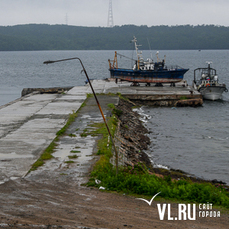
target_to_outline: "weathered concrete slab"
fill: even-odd
[[[78,110],[86,98],[88,93],[92,93],[89,85],[74,87],[65,93],[49,94],[41,94],[38,92],[34,92],[8,104],[0,107],[0,183],[10,179],[14,179],[22,176],[27,173],[33,163],[38,159],[40,155],[56,136],[56,132],[62,128],[65,124],[69,114]],[[143,86],[137,87],[131,87],[130,84],[125,82],[117,84],[113,81],[103,80],[93,80],[92,84],[96,93],[120,93],[130,98],[134,99],[147,100],[160,99],[165,100],[172,97],[174,98],[185,95],[200,97],[199,93],[195,91],[191,94],[191,88],[180,85],[174,88],[167,85],[163,87],[147,87]],[[89,109],[82,117],[80,125],[86,123],[92,119],[96,122],[96,119],[101,120],[99,116],[92,116]],[[86,145],[85,151],[92,152],[90,142],[81,142]],[[76,140],[80,135],[76,132]],[[64,150],[62,150],[63,154],[61,157],[64,157]],[[66,145],[70,146],[65,141]]]
[[[28,177],[37,174],[52,172],[56,173],[57,175],[62,174],[66,174],[69,176],[74,177],[74,179],[79,185],[83,182],[87,182],[87,175],[89,170],[93,165],[95,161],[94,159],[95,157],[94,152],[98,151],[96,145],[97,147],[98,136],[91,136],[90,134],[83,136],[81,136],[82,133],[89,132],[95,128],[90,125],[97,122],[103,122],[103,119],[94,98],[89,98],[85,106],[80,109],[75,120],[69,127],[67,131],[65,136],[61,136],[58,141],[53,154],[53,158],[45,163],[45,164],[36,171],[26,177]],[[106,96],[98,95],[98,99],[100,103],[102,109],[105,116],[110,115],[110,111],[107,105],[110,103],[118,104],[119,98],[118,96]],[[66,163],[71,160],[74,163]],[[75,155],[77,158],[70,158]]]
[[[175,87],[170,87],[170,84],[163,84],[163,87],[157,87],[153,85],[151,86],[146,87],[145,84],[140,84],[140,86],[131,86],[131,83],[125,82],[119,82],[116,84],[113,80],[109,81],[110,80],[106,81],[105,82],[104,91],[109,92],[113,92],[111,91],[123,93],[124,95],[131,94],[148,94],[152,95],[155,94],[159,95],[170,94],[190,94],[191,89],[192,90],[194,95],[195,94],[197,95],[201,94],[199,92],[195,90],[184,81],[177,83]]]
[[[24,96],[34,92],[47,93],[62,93],[62,92],[70,90],[73,87],[54,87],[52,88],[24,88],[21,93],[21,96]]]
[[[33,163],[38,159],[40,155],[56,136],[56,132],[60,130],[65,124],[69,114],[78,110],[86,98],[88,86],[83,87],[76,87],[68,93],[62,94],[45,94],[33,93],[23,97],[15,101],[0,107],[0,183],[13,178],[20,177],[27,173]]]
[[[94,81],[93,84],[94,88],[98,88],[98,93],[115,93],[113,94],[119,93],[133,101],[136,101],[137,104],[144,104],[160,106],[176,106],[177,102],[181,99],[185,99],[191,100],[189,104],[187,101],[183,105],[197,106],[202,105],[203,101],[200,93],[192,88],[193,87],[188,86],[186,82],[184,81],[177,83],[175,87],[170,87],[170,84],[163,84],[163,87],[147,86],[146,88],[145,84],[140,84],[140,86],[131,86],[131,83],[125,82],[119,82],[116,84],[114,80],[110,80],[100,81],[98,80]]]
[[[75,87],[70,90],[69,90],[67,94],[69,95],[86,96],[84,95],[88,93],[92,93],[92,92],[89,86],[89,85],[84,85],[86,86],[79,86]],[[98,81],[93,81],[93,87],[95,82],[95,86],[97,82]]]

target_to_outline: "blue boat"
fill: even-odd
[[[135,43],[135,48],[137,56],[137,60],[135,60],[135,64],[132,69],[118,68],[117,56],[126,57],[116,52],[115,53],[114,61],[108,60],[109,64],[109,69],[111,77],[117,79],[115,80],[126,81],[133,82],[134,85],[138,85],[140,83],[146,83],[146,86],[150,86],[151,83],[155,83],[157,87],[158,86],[162,86],[163,83],[171,83],[171,87],[176,85],[174,84],[183,80],[184,74],[190,69],[185,69],[177,66],[169,67],[165,66],[165,56],[163,60],[160,60],[158,56],[159,52],[156,53],[157,58],[157,62],[155,62],[149,58],[145,62],[142,56],[142,52],[139,52],[138,48],[137,39],[135,38],[131,41]]]

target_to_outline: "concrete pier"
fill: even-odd
[[[40,156],[43,151],[52,141],[56,136],[57,131],[61,129],[65,124],[69,114],[78,110],[86,98],[88,93],[92,93],[89,85],[75,87],[64,93],[44,93],[44,91],[37,92],[33,89],[31,94],[24,96],[19,99],[0,107],[0,184],[12,179],[23,177],[27,173],[31,166]],[[135,101],[142,101],[153,102],[157,101],[157,105],[173,105],[183,97],[196,100],[203,100],[197,91],[192,91],[190,87],[180,85],[170,88],[168,84],[163,87],[147,87],[143,86],[135,87],[131,87],[129,83],[120,83],[116,84],[114,81],[104,80],[95,80],[91,83],[96,93],[119,93]],[[89,144],[88,147],[95,147]],[[57,90],[62,92],[62,90]]]
[[[120,93],[127,98],[135,102],[139,105],[140,104],[158,106],[198,106],[203,104],[202,95],[191,87],[187,85],[186,81],[178,82],[175,87],[171,87],[170,84],[163,84],[163,87],[148,86],[146,87],[144,83],[139,86],[131,86],[131,83],[125,82],[120,82],[117,84],[113,81],[109,81],[109,83],[105,84],[104,93]]]
[[[56,136],[56,132],[64,126],[69,114],[79,109],[81,105],[86,99],[86,93],[90,93],[89,87],[75,87],[66,94],[47,94],[33,93],[0,107],[0,184],[10,179],[15,179],[23,176],[27,173],[31,166],[39,157],[42,152],[52,141]]]

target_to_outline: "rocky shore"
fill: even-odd
[[[132,110],[134,104],[126,100],[120,99],[120,101],[116,108],[119,114],[118,117],[119,122],[118,123],[118,127],[116,133],[116,141],[118,145],[119,151],[119,164],[126,166],[133,166],[137,163],[142,162],[151,168],[151,164],[150,160],[148,156],[143,150],[147,150],[150,143],[150,139],[147,135],[149,131],[145,128],[140,120],[140,115]]]
[[[152,163],[149,157],[145,152],[148,148],[150,144],[150,140],[148,136],[149,132],[140,119],[141,117],[137,112],[133,111],[132,107],[137,105],[129,100],[120,99],[120,101],[116,108],[119,112],[118,119],[119,119],[119,123],[116,134],[116,141],[119,147],[119,164],[126,166],[132,166],[132,167],[140,162],[145,164],[148,169],[150,173],[154,174],[160,177],[169,176],[173,179],[181,179],[181,178],[190,180],[194,182],[209,182],[215,185],[222,184],[229,190],[229,186],[226,186],[225,183],[219,180],[206,180],[195,177],[188,174],[183,171],[174,169],[169,170],[161,168],[155,168]]]

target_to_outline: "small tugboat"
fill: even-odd
[[[183,80],[184,75],[189,69],[180,68],[179,66],[167,67],[165,64],[165,56],[163,60],[160,60],[158,56],[158,51],[156,55],[157,57],[157,62],[153,62],[153,60],[149,58],[145,62],[142,56],[142,52],[139,52],[138,47],[141,46],[137,44],[137,39],[135,38],[131,41],[135,44],[135,48],[137,56],[137,60],[134,60],[135,64],[132,69],[128,69],[118,68],[117,56],[126,57],[115,52],[114,60],[108,60],[109,64],[109,69],[111,78],[115,78],[117,83],[117,79],[124,81],[133,82],[133,85],[139,85],[139,83],[146,83],[146,86],[150,86],[150,83],[156,83],[156,86],[162,86],[163,83],[171,83],[171,87],[176,85],[174,84]]]
[[[204,99],[211,100],[218,100],[222,98],[222,93],[224,92],[228,92],[228,91],[225,84],[221,84],[217,81],[219,81],[218,77],[216,73],[216,70],[210,67],[211,62],[206,62],[208,63],[208,67],[206,68],[198,68],[194,70],[194,78],[193,85],[194,89],[197,89],[202,95]]]

